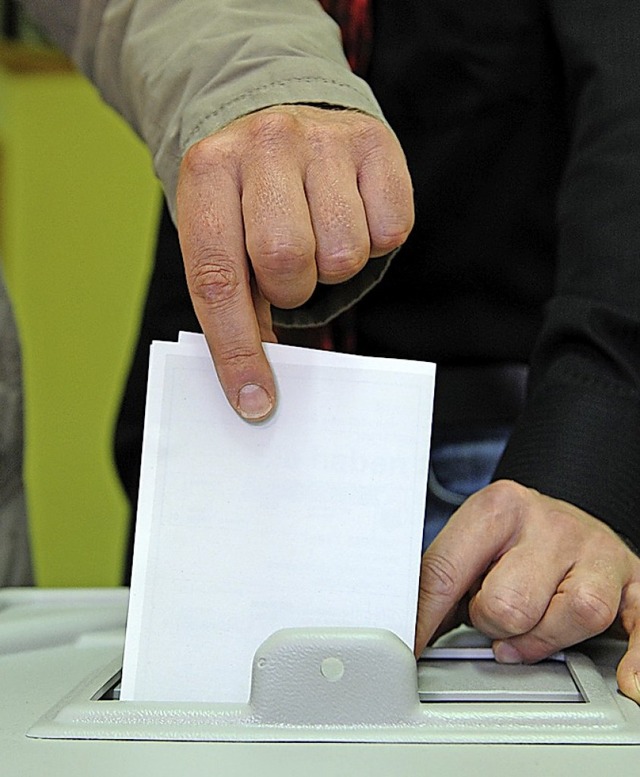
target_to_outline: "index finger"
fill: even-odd
[[[525,489],[517,484],[504,481],[494,483],[470,497],[456,512],[425,553],[422,561],[416,632],[416,655],[420,654],[445,618],[469,590],[477,579],[484,574],[493,561],[511,545],[519,527]]]
[[[191,166],[187,155],[178,189],[178,227],[188,286],[195,312],[207,341],[222,387],[231,406],[246,420],[261,420],[269,415],[275,405],[275,382],[261,343],[260,328],[252,298],[248,259],[246,254],[239,189],[231,173],[223,168],[207,166],[205,170],[199,170],[197,164]]]

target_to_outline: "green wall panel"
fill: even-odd
[[[146,150],[119,118],[101,103],[93,88],[55,53],[4,48],[0,77],[0,254],[16,313],[23,350],[26,452],[25,473],[36,582],[44,586],[104,586],[120,584],[129,513],[112,464],[112,429],[130,357],[152,255],[161,195]]]

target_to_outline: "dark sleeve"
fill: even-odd
[[[585,509],[640,547],[640,4],[635,0],[551,0],[551,19],[564,72],[571,147],[558,200],[557,276],[555,294],[546,311],[545,322],[533,357],[529,400],[495,475],[510,478]]]
[[[19,0],[19,5],[23,6],[31,19],[47,36],[53,42],[66,52],[70,53],[77,31],[81,12],[81,0],[64,0],[64,2],[55,2],[51,0]],[[94,0],[96,14],[101,12],[107,0]]]

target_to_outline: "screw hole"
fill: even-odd
[[[321,672],[327,681],[334,682],[338,681],[343,677],[345,668],[343,663],[339,658],[333,657],[328,657],[323,660],[321,666]]]

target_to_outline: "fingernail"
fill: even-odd
[[[639,695],[640,693],[640,673],[638,672],[634,672],[634,680],[636,688],[638,692]]]
[[[522,657],[516,649],[510,643],[498,641],[493,646],[494,657],[499,663],[510,664],[519,664],[523,663]]]
[[[273,407],[273,402],[270,396],[262,386],[255,384],[247,384],[240,389],[238,396],[237,410],[242,417],[248,420],[257,420],[267,416],[271,411]]]

